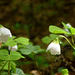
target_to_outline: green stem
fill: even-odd
[[[71,36],[73,45],[74,45],[74,42],[73,35]]]
[[[8,61],[7,60],[0,71],[1,72]]]
[[[73,49],[75,49],[75,48],[71,43],[65,36],[61,35],[58,37],[62,37],[66,39],[68,43],[72,46]]]
[[[36,66],[38,68],[38,72],[39,70],[40,72],[38,64],[36,61],[35,54],[33,53]]]
[[[10,61],[8,61],[8,75],[10,75]]]
[[[10,59],[8,62],[8,75],[10,75]],[[10,55],[11,50],[10,48],[9,55]],[[11,46],[11,48],[12,48],[12,47]]]

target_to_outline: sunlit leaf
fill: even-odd
[[[62,29],[56,26],[51,25],[50,27],[49,25],[49,31],[52,33],[60,33],[65,34],[69,34],[69,33]]]
[[[49,44],[51,42],[51,38],[47,36],[46,36],[42,38],[42,41],[47,44]]]
[[[7,42],[6,43],[7,46],[15,46],[16,44],[16,43],[12,38],[8,38]]]
[[[5,50],[0,50],[0,60],[17,60],[21,58],[24,58],[24,56],[22,56],[19,52],[13,51],[10,52],[10,56],[8,51],[4,49]]]
[[[75,35],[75,27],[74,29],[71,25],[70,30],[72,35]]]
[[[14,40],[18,43],[20,43],[26,45],[30,44],[29,43],[29,39],[27,38],[21,37]]]

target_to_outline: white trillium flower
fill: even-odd
[[[12,51],[16,51],[18,48],[16,44],[15,46],[11,47],[9,45],[8,49]]]
[[[60,55],[61,53],[61,51],[59,43],[60,42],[54,41],[50,43],[47,48],[46,52],[49,51],[50,51],[52,55]]]
[[[12,35],[9,29],[2,27],[0,29],[0,42],[2,42],[6,43],[8,39],[8,37],[12,38]]]

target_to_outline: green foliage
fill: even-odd
[[[18,23],[17,22],[14,26],[15,29],[19,29],[21,26],[22,25]]]
[[[13,39],[12,38],[8,38],[7,42],[6,43],[7,46],[11,46],[11,47],[16,45],[17,43],[16,44],[15,40],[13,40],[15,37],[13,37]]]
[[[68,69],[63,69],[62,71],[62,75],[69,75],[69,73]]]
[[[52,33],[58,33],[65,34],[69,34],[69,33],[62,29],[56,26],[50,25],[49,27],[49,31]]]
[[[50,34],[51,39],[53,40],[57,38],[58,37],[60,36],[55,34]]]
[[[12,73],[14,72],[12,71],[11,75],[31,75],[29,74],[25,74],[22,69],[18,68],[16,68],[16,73]]]
[[[62,72],[63,69],[65,69],[65,67],[61,67],[58,69],[58,73]]]
[[[8,72],[4,71],[3,70],[0,74],[1,75],[8,75]]]
[[[42,38],[42,41],[47,44],[49,44],[51,42],[51,38],[47,36],[46,36]]]
[[[56,35],[57,34],[50,34],[50,37],[48,36],[43,37],[42,40],[44,43],[49,44],[50,42],[60,36]]]
[[[63,21],[62,24],[64,27],[65,28],[69,29],[69,28]]]
[[[0,28],[4,26],[2,25],[0,25]]]
[[[27,55],[31,54],[32,53],[36,54],[43,51],[44,50],[40,49],[40,46],[35,46],[28,44],[30,45],[25,46],[25,48],[21,48],[20,50],[22,54]]]
[[[9,53],[6,49],[2,49],[4,50],[0,50],[0,60],[17,60],[21,58],[24,58],[24,56],[22,56],[19,52],[13,51],[10,52],[10,56]]]
[[[21,37],[14,40],[18,43],[20,43],[24,45],[28,45],[29,43],[29,39],[27,38]]]
[[[16,69],[16,73],[12,73],[12,75],[25,75],[23,71],[21,69],[17,68]]]
[[[71,25],[70,30],[72,35],[75,35],[75,27],[74,29]]]
[[[8,70],[8,61],[4,61],[0,63],[1,65],[0,65],[0,71],[2,68],[3,67],[3,70]],[[13,61],[10,62],[10,71],[12,67],[12,65],[16,66],[16,64]],[[5,66],[4,65],[5,65]],[[4,67],[3,66],[4,66]]]
[[[37,56],[36,59],[38,66],[40,67],[44,66],[42,67],[49,67],[49,64],[46,59],[42,56]],[[42,61],[41,62],[41,60],[42,60]]]

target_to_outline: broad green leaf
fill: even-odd
[[[16,69],[16,74],[20,75],[24,75],[24,73],[21,69],[17,68]]]
[[[62,29],[56,26],[51,25],[50,27],[49,25],[49,31],[52,33],[58,33],[65,34],[69,34],[69,33]]]
[[[68,69],[63,69],[62,71],[62,75],[69,75],[69,73]]]
[[[24,58],[24,56],[22,56],[19,52],[13,51],[10,52],[10,56],[8,52],[8,51],[4,49],[5,50],[0,50],[0,60],[17,60],[21,58]]]
[[[50,36],[52,40],[56,39],[59,35],[54,34],[50,34]]]
[[[51,42],[51,38],[47,36],[46,36],[42,38],[42,41],[47,44],[49,44]]]
[[[28,45],[29,43],[29,39],[27,38],[22,37],[15,39],[15,41],[24,45]]]
[[[75,27],[74,29],[71,25],[70,30],[72,35],[75,35]]]
[[[22,52],[20,53],[27,55],[29,55],[31,52],[31,50],[23,48],[19,50]]]
[[[7,46],[11,46],[11,47],[16,45],[16,43],[12,38],[8,38],[7,42],[6,43]]]
[[[20,49],[21,53],[27,55],[31,54],[32,53],[38,53],[44,51],[40,49],[40,46],[27,45],[26,48],[24,48]]]

